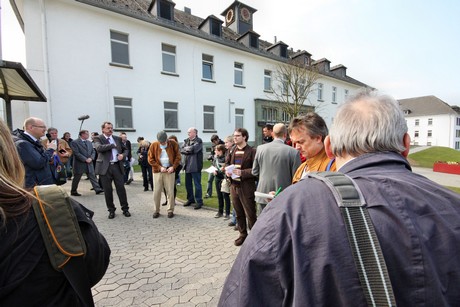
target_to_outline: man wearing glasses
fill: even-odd
[[[13,136],[17,149],[26,171],[25,180],[25,187],[30,188],[36,185],[46,185],[55,183],[52,174],[49,163],[53,156],[53,154],[56,149],[56,144],[53,142],[47,144],[46,149],[39,140],[45,135],[46,129],[44,121],[38,118],[30,117],[25,120],[24,125],[24,130],[18,129],[13,132]]]
[[[255,182],[256,178],[252,173],[253,162],[256,154],[256,150],[247,144],[249,136],[248,131],[243,128],[237,128],[233,133],[234,141],[236,146],[231,155],[227,157],[226,165],[233,166],[232,172],[227,168],[227,175],[231,180],[231,186],[230,190],[231,198],[236,214],[237,225],[240,233],[239,237],[235,240],[234,245],[239,246],[243,244],[248,234],[247,228],[251,229],[257,220],[255,198],[254,192],[256,191],[256,187]]]

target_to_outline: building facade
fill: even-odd
[[[457,110],[435,96],[424,96],[412,98],[398,100],[404,112],[408,128],[408,132],[411,138],[411,145],[428,146],[438,146],[449,147],[460,151],[460,115]]]
[[[289,116],[283,113],[279,101],[274,100],[271,89],[277,85],[276,66],[295,60],[317,69],[320,73],[313,92],[306,99],[312,109],[321,104],[317,111],[330,124],[337,107],[344,99],[366,85],[348,76],[344,65],[331,66],[328,59],[315,60],[304,50],[293,51],[285,42],[267,42],[259,39],[253,20],[256,9],[237,1],[224,8],[220,18],[213,15],[203,18],[192,15],[190,9],[177,10],[173,1],[164,0],[15,0],[11,2],[25,34],[27,69],[48,99],[47,103],[33,102],[14,103],[13,108],[13,128],[21,127],[25,117],[32,116],[44,118],[48,125],[57,127],[60,132],[69,131],[75,136],[80,126],[79,116],[87,114],[91,117],[84,123],[83,128],[99,132],[102,121],[111,121],[116,131],[126,131],[131,141],[141,136],[153,141],[158,130],[164,130],[182,140],[187,137],[187,128],[197,127],[199,135],[206,143],[214,133],[222,138],[232,133],[235,127],[244,127],[249,131],[251,143],[259,144],[262,139],[261,128],[265,123],[288,122]]]

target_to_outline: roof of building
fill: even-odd
[[[205,19],[174,8],[174,22],[161,18],[156,17],[148,12],[152,4],[152,0],[75,0],[75,1],[87,4],[151,23],[201,38],[244,51],[252,53],[278,61],[285,62],[289,59],[287,59],[277,56],[268,50],[279,42],[274,44],[263,40],[259,40],[259,49],[245,46],[238,39],[243,36],[224,26],[222,28],[222,37],[211,35],[198,29]],[[343,76],[327,71],[319,71],[322,75],[357,85],[363,87],[371,87],[347,75]],[[288,49],[290,59],[298,53]],[[313,64],[328,59],[322,59],[318,61],[311,60]],[[257,10],[246,5],[245,6],[250,8],[255,12]],[[231,5],[241,2],[236,1]],[[212,17],[218,19],[214,14]],[[305,51],[309,56],[309,53]]]
[[[440,99],[435,96],[429,95],[431,96],[426,96],[418,97],[403,99],[398,100],[402,109],[404,112],[406,117],[424,116],[435,115],[453,114],[458,115],[459,113],[455,111],[452,107]]]

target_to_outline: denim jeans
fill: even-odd
[[[197,204],[203,204],[202,194],[201,177],[201,172],[194,172],[192,173],[186,173],[185,176],[185,180],[187,195],[187,200],[191,202],[193,202]],[[193,185],[195,186],[195,195],[193,192]],[[193,183],[192,182],[193,179]]]

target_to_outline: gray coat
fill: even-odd
[[[91,142],[87,140],[82,140],[80,137],[78,140],[74,140],[70,145],[73,151],[73,157],[74,155],[73,164],[73,172],[76,174],[90,173],[94,173],[94,167],[93,163],[86,163],[87,158],[95,159],[95,151]]]
[[[201,172],[203,165],[203,144],[201,138],[197,137],[193,140],[188,139],[190,138],[185,139],[180,149],[181,154],[185,156],[184,169],[186,173],[192,173]]]
[[[367,306],[354,262],[342,216],[330,190],[323,182],[310,178],[305,178],[285,190],[266,207],[244,243],[224,285],[219,306]],[[383,252],[394,292],[397,306],[460,306],[460,300],[460,206],[460,195],[445,188],[422,176],[413,173],[406,159],[395,153],[375,153],[360,156],[344,165],[340,170],[355,180],[363,194]]]
[[[286,145],[281,139],[274,139],[272,142],[258,146],[252,168],[252,174],[259,178],[257,188],[257,192],[267,193],[271,191],[275,191],[280,187],[284,190],[290,185],[291,185],[294,174],[301,163],[299,151],[290,146]],[[257,203],[267,204],[266,198],[256,197],[255,199]]]

